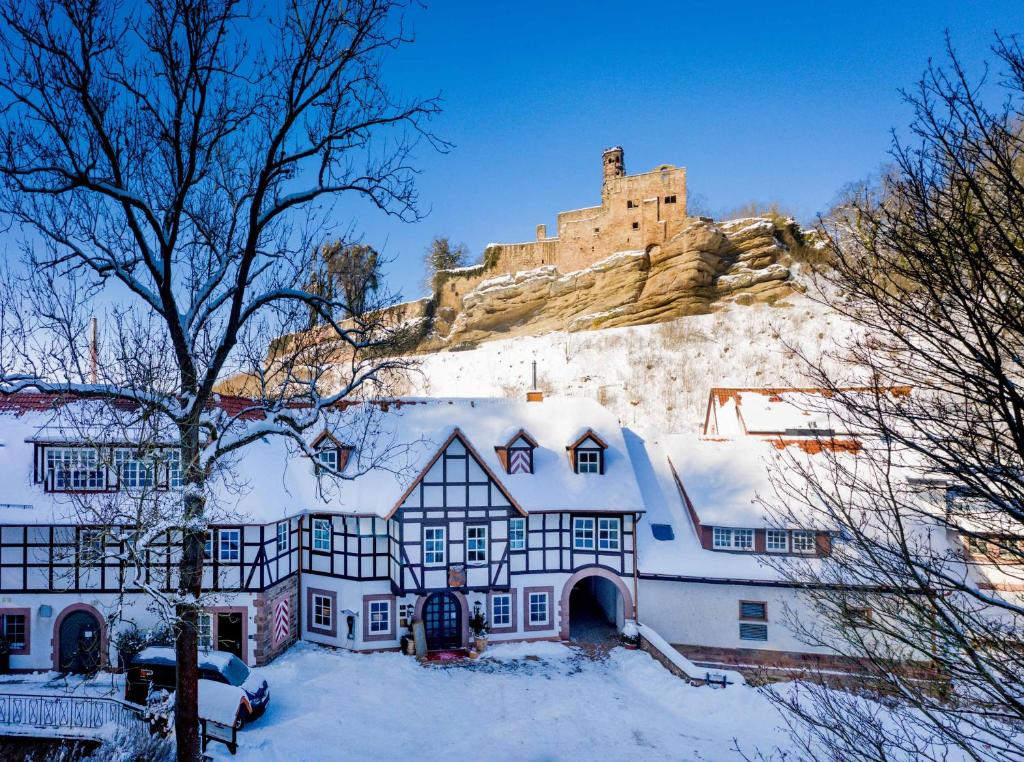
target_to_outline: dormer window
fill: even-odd
[[[311,444],[318,464],[323,466],[323,469],[317,468],[317,472],[340,473],[345,469],[351,448],[343,445],[332,435],[325,431]]]
[[[589,428],[574,442],[567,447],[571,464],[576,474],[603,474],[605,470],[605,451],[608,445]]]
[[[507,474],[534,474],[534,452],[538,445],[536,441],[523,429],[519,429],[505,445],[495,447],[496,452]]]

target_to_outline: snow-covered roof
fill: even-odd
[[[238,715],[239,708],[246,694],[242,688],[206,679],[199,679],[198,684],[198,710],[200,718],[206,720],[229,726],[234,724]]]
[[[270,523],[305,511],[387,517],[415,478],[421,473],[457,429],[523,511],[642,511],[644,507],[617,418],[594,400],[549,397],[540,402],[499,399],[403,399],[382,404],[354,405],[327,415],[323,425],[307,432],[311,443],[327,429],[354,448],[344,473],[353,479],[317,478],[312,461],[285,437],[268,435],[241,449],[231,466],[231,477],[217,481],[212,496],[219,513],[239,522]],[[73,513],[68,496],[45,493],[40,484],[33,484],[33,439],[41,429],[53,425],[52,409],[29,406],[0,415],[0,523],[73,523]],[[539,444],[534,453],[534,474],[505,474],[494,446],[507,444],[509,430],[525,429]],[[589,428],[607,444],[604,474],[575,474],[565,448]],[[261,426],[259,419],[244,425]]]
[[[849,425],[848,416],[837,415],[829,390],[809,388],[712,388],[709,395],[703,433],[710,436],[766,435],[771,436],[814,436],[827,431],[834,436],[857,436],[856,427]],[[875,394],[875,389],[843,389],[844,394]],[[910,389],[894,388],[887,391],[891,394],[907,394]]]

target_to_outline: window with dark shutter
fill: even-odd
[[[763,621],[767,619],[766,602],[744,601],[740,601],[740,619],[760,620]]]
[[[742,622],[739,625],[739,636],[741,640],[756,641],[767,641],[767,625],[754,623]]]

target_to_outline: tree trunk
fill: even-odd
[[[204,538],[195,527],[201,524],[206,502],[201,489],[202,475],[198,466],[198,440],[196,427],[189,427],[181,436],[184,473],[184,518],[182,530],[182,553],[179,565],[178,595],[187,603],[179,603],[176,609],[177,627],[175,640],[177,668],[176,680],[175,727],[178,762],[194,762],[201,758],[199,731],[198,696],[198,606],[202,590],[203,552]]]

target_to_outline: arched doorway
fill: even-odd
[[[451,592],[438,592],[430,595],[425,601],[422,614],[428,650],[439,650],[462,647],[462,633],[463,627],[461,605],[457,598]]]
[[[618,641],[618,634],[627,619],[634,618],[633,601],[627,587],[618,575],[602,567],[591,567],[577,571],[566,583],[562,593],[560,609],[561,615],[561,637],[565,640],[575,640],[583,642],[610,643]]]
[[[84,607],[64,611],[56,624],[56,669],[61,672],[92,674],[96,672],[101,665],[103,657],[104,641],[101,618],[93,609]]]

